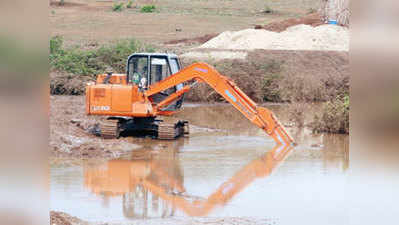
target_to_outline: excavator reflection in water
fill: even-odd
[[[135,152],[131,159],[118,159],[109,161],[105,164],[98,167],[89,167],[85,168],[85,185],[91,191],[99,195],[103,195],[107,197],[114,196],[122,196],[123,202],[123,212],[125,217],[132,218],[166,217],[174,215],[176,208],[189,216],[206,216],[214,209],[218,207],[222,207],[251,183],[257,179],[269,176],[277,166],[281,164],[294,147],[287,145],[277,145],[273,149],[254,160],[242,168],[206,198],[191,196],[185,191],[184,184],[184,177],[180,169],[177,149],[167,149],[155,153],[151,151],[145,150]],[[169,145],[174,143],[168,142]]]

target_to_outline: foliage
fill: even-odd
[[[155,5],[146,5],[141,8],[141,12],[146,13],[150,13],[154,12],[156,8]]]
[[[112,10],[115,12],[121,12],[123,10],[124,4],[123,2],[119,3],[114,3],[112,7]]]
[[[95,75],[104,72],[105,68],[109,66],[113,68],[115,72],[125,72],[126,62],[127,57],[132,53],[144,51],[149,52],[154,52],[154,48],[151,46],[143,44],[135,39],[123,40],[117,42],[113,44],[105,45],[95,49],[89,49],[83,50],[82,46],[77,46],[65,49],[63,46],[63,40],[61,36],[56,36],[50,39],[50,63],[51,69],[55,70],[64,71],[71,74],[88,75]]]
[[[61,36],[54,36],[54,37],[50,39],[50,55],[53,54],[57,53],[61,53],[62,49],[63,39]]]
[[[350,105],[349,96],[350,95],[346,94],[342,97],[337,97],[335,100],[324,103],[323,108],[321,114],[315,116],[314,120],[311,124],[312,129],[314,133],[326,132],[335,133],[349,133],[349,115]]]
[[[129,0],[127,3],[126,8],[132,8],[133,1],[131,0]]]

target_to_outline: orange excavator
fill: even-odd
[[[227,77],[222,75],[211,66],[205,63],[195,63],[181,70],[180,61],[176,55],[165,53],[137,53],[127,57],[127,74],[113,74],[111,70],[104,74],[98,75],[95,83],[89,83],[86,89],[86,112],[90,115],[102,115],[109,116],[106,122],[100,125],[101,135],[105,138],[118,138],[124,131],[139,135],[149,135],[155,138],[164,139],[174,139],[180,136],[187,135],[189,131],[187,121],[179,121],[175,123],[166,123],[155,118],[159,116],[166,116],[174,114],[181,108],[185,94],[198,83],[205,82],[243,114],[250,121],[262,129],[279,144],[291,145],[295,142],[271,111],[258,105],[253,101],[231,80]]]
[[[220,185],[212,194],[205,198],[193,196],[187,193],[185,189],[182,174],[179,170],[179,158],[173,157],[166,163],[156,159],[133,159],[129,160],[119,159],[108,161],[105,165],[101,165],[97,167],[89,167],[85,169],[85,186],[93,193],[107,197],[116,196],[123,196],[123,208],[125,216],[131,215],[138,216],[137,213],[132,213],[140,206],[146,209],[147,213],[151,207],[148,194],[149,191],[152,197],[153,203],[159,203],[159,198],[166,202],[168,206],[181,211],[190,216],[206,216],[216,208],[222,207],[254,181],[260,179],[270,176],[275,169],[287,158],[293,147],[289,145],[277,145],[273,149],[256,159],[252,161],[238,171],[229,179]],[[148,217],[148,214],[139,217]],[[143,196],[147,199],[142,200]],[[137,194],[138,190],[141,194]]]

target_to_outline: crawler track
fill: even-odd
[[[167,123],[161,122],[158,126],[158,139],[167,140],[172,140],[182,135],[181,129],[177,124]]]
[[[101,123],[101,137],[103,137],[105,139],[110,139],[119,138],[120,132],[119,125],[119,121],[117,120],[108,120]]]
[[[158,128],[158,139],[167,140],[172,140],[177,138],[181,136],[188,135],[189,133],[188,126],[188,122],[184,121],[180,121],[177,123],[167,123],[163,122],[159,123]]]
[[[149,134],[151,137],[164,140],[173,140],[179,137],[183,136],[187,136],[189,133],[188,121],[179,121],[176,123],[168,123],[161,121],[153,123],[153,122],[146,125],[141,124],[134,126],[133,124],[133,129],[136,128],[135,132],[140,134],[145,133],[152,129],[155,135]],[[129,131],[129,128],[126,127],[127,122],[122,120],[122,121],[115,119],[110,119],[100,123],[101,137],[105,139],[112,139],[119,138],[121,132]],[[132,131],[132,127],[130,127],[130,132]]]

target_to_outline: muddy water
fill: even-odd
[[[188,104],[178,118],[188,119],[194,126],[190,137],[170,142],[129,138],[125,140],[138,143],[144,147],[128,153],[121,158],[104,162],[83,161],[81,165],[67,166],[51,165],[51,210],[62,211],[88,221],[109,222],[126,221],[156,218],[182,218],[191,216],[212,217],[248,217],[272,219],[277,224],[346,224],[345,186],[346,170],[349,164],[348,157],[348,135],[326,135],[312,136],[309,131],[301,131],[289,130],[300,145],[293,148],[274,147],[274,142],[246,120],[229,106],[223,105],[212,106]],[[273,109],[283,122],[287,119],[282,106],[267,106]]]

